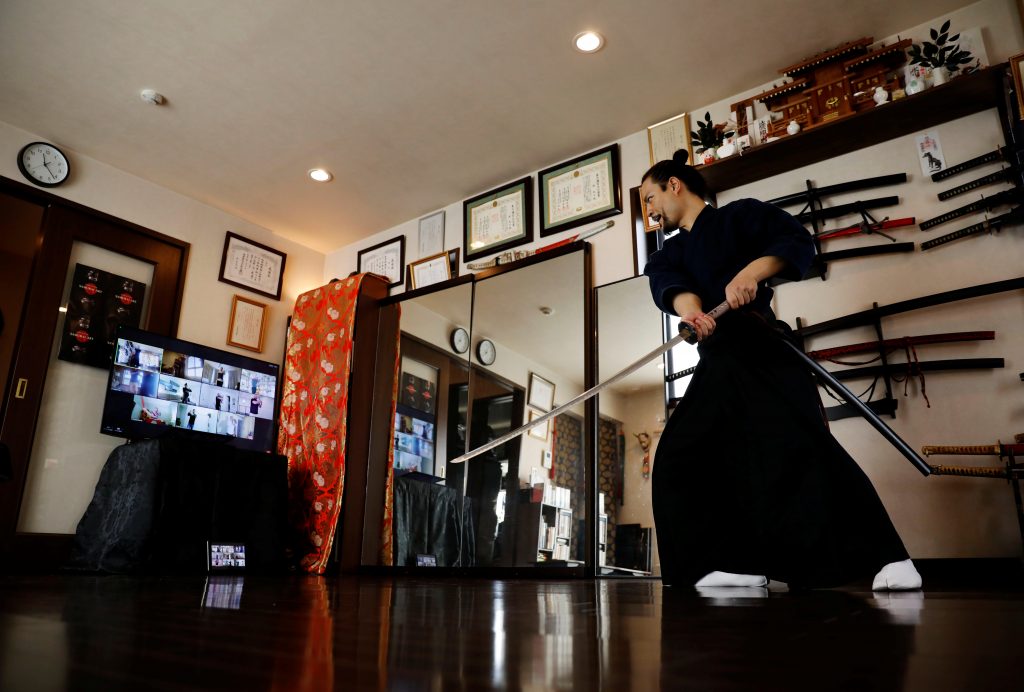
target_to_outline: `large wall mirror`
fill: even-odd
[[[473,526],[460,475],[452,475],[448,461],[465,453],[468,421],[466,391],[469,380],[469,347],[472,318],[473,286],[470,276],[465,279],[389,301],[381,320],[398,320],[399,341],[378,354],[377,380],[395,385],[394,409],[375,410],[371,459],[374,470],[371,492],[385,493],[382,474],[387,467],[390,443],[394,476],[393,541],[394,565],[412,566],[429,556],[436,566],[461,567],[472,563]],[[363,543],[380,528],[379,516],[367,516]],[[364,549],[363,563],[378,564],[378,552]],[[390,404],[390,390],[385,397]]]
[[[475,283],[471,385],[470,448],[476,448],[575,397],[586,388],[586,297],[589,290],[588,253],[580,249],[479,278]],[[515,439],[468,461],[465,466],[467,495],[472,499],[477,520],[477,566],[527,567],[582,567],[586,553],[586,468],[587,452],[585,413],[582,405]]]
[[[581,244],[391,300],[383,320],[398,320],[401,350],[378,353],[377,377],[383,381],[398,362],[397,395],[394,414],[375,412],[373,460],[388,458],[384,440],[393,444],[394,496],[393,565],[471,568],[571,568],[582,572],[586,556],[587,472],[588,448],[584,404],[517,438],[456,465],[451,460],[514,429],[581,393],[587,386],[588,359],[585,339],[590,292],[589,249]],[[367,542],[380,519],[367,513],[362,563],[379,565],[376,542]],[[386,419],[392,440],[383,434]],[[383,491],[383,479],[374,482]]]
[[[676,348],[671,355],[656,359],[600,393],[598,405],[598,537],[599,574],[607,576],[661,576],[651,500],[651,487],[654,455],[666,422],[666,396],[681,396],[687,378],[666,388],[666,367],[671,371],[695,362],[695,347],[685,345]],[[652,301],[647,277],[640,276],[596,288],[598,380],[603,382],[658,347],[664,341],[665,317]]]

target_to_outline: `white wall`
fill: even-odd
[[[177,337],[226,350],[237,350],[225,345],[232,295],[236,293],[270,303],[264,352],[257,357],[279,363],[283,355],[286,319],[298,294],[323,283],[324,255],[280,237],[270,231],[68,149],[73,173],[68,183],[52,190],[53,194],[190,243],[191,247]],[[93,439],[98,431],[102,392],[96,392],[96,400],[72,399],[66,402],[77,414],[57,420],[44,412],[39,421],[40,430],[59,428],[64,443],[47,444],[46,468],[32,468],[33,478],[23,503],[21,530],[36,532],[73,533],[77,522],[88,503],[105,456],[121,441],[107,436],[83,458],[72,443],[81,437]],[[225,231],[229,230],[287,253],[282,299],[278,302],[217,281]],[[23,182],[15,161],[20,148],[31,141],[48,140],[60,145],[61,139],[25,131],[0,122],[0,175]],[[87,464],[92,471],[64,476],[69,467]],[[60,511],[36,511],[44,505]],[[86,371],[86,366],[68,366]],[[50,349],[49,343],[38,346]]]
[[[928,359],[993,356],[1006,358],[1006,369],[987,372],[936,373],[926,379],[932,406],[927,409],[913,382],[908,397],[902,399],[893,427],[914,447],[939,443],[991,443],[1024,431],[1024,387],[1016,377],[1024,368],[1024,302],[1019,292],[905,314],[885,322],[886,336],[994,328],[998,334],[995,342],[926,348],[920,357]],[[912,554],[918,557],[1019,556],[1020,543],[1010,491],[1004,483],[984,479],[921,477],[865,423],[852,419],[833,424],[833,431],[871,477]],[[868,308],[873,300],[884,304],[941,291],[1024,275],[1024,247],[1017,227],[992,238],[982,237],[911,255],[892,255],[834,263],[828,280],[785,285],[778,290],[776,305],[781,318],[792,324],[797,315],[812,323]],[[821,185],[902,171],[911,175],[909,184],[836,198],[829,203],[893,194],[901,196],[901,206],[880,213],[925,219],[969,201],[969,196],[939,204],[934,193],[993,169],[979,169],[946,185],[935,185],[920,173],[911,135],[721,194],[720,204],[745,195],[765,199],[802,189],[807,178]],[[633,276],[632,228],[628,193],[649,165],[645,130],[620,138],[624,214],[615,217],[616,227],[592,239],[595,286]],[[948,17],[955,30],[981,27],[990,64],[1000,63],[1024,49],[1020,15],[1014,0],[985,0],[899,33],[919,41]],[[993,149],[1001,140],[994,110],[937,127],[949,164]],[[415,219],[327,255],[325,277],[345,275],[355,269],[357,250],[403,233],[415,259],[417,224]],[[688,104],[681,95],[679,110],[701,115],[709,109],[716,123],[727,119],[729,104],[770,87],[765,83],[711,105]],[[447,204],[445,248],[462,247],[462,200]],[[895,231],[898,239],[920,241],[967,225],[978,217],[970,217],[963,222],[940,226],[926,235],[912,228]],[[813,341],[811,348],[870,339],[869,333],[851,331]],[[828,243],[827,251],[879,241],[855,239]],[[572,235],[572,231],[532,243],[533,248]],[[537,171],[558,162],[539,162]],[[953,463],[948,459],[934,458],[933,463]]]

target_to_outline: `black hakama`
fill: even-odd
[[[826,428],[814,379],[769,327],[771,290],[762,286],[755,301],[743,310],[722,316],[713,335],[698,346],[701,358],[684,397],[667,424],[656,453],[652,494],[663,581],[689,586],[711,571],[761,575],[801,587],[831,587],[874,574],[883,566],[909,557],[870,481]],[[806,229],[780,209],[752,200],[742,200],[718,209],[703,209],[690,231],[682,231],[653,256],[647,268],[656,302],[670,313],[672,298],[681,291],[696,292],[706,310],[723,301],[725,285],[750,261],[764,255],[779,256],[787,262],[786,274],[798,277],[805,272],[814,254]]]

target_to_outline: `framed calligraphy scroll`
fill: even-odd
[[[278,300],[281,296],[286,254],[228,231],[226,235],[219,276],[220,281]]]
[[[532,242],[533,238],[532,215],[532,177],[526,177],[464,201],[463,206],[464,229],[463,258],[467,261]]]
[[[229,345],[257,352],[262,352],[266,325],[267,304],[255,301],[235,294],[233,298],[229,326],[226,342]]]
[[[688,161],[693,161],[693,155],[690,134],[690,123],[688,113],[684,113],[647,127],[650,161],[651,165],[663,160],[671,160],[675,152],[680,149],[685,149],[689,154]]]
[[[357,252],[357,267],[359,273],[373,273],[387,278],[389,282],[389,288],[400,285],[404,281],[405,257],[405,236],[402,235]]]
[[[538,176],[540,191],[541,237],[547,236],[588,223],[619,214],[622,210],[618,145],[614,144],[541,171]]]

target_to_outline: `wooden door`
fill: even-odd
[[[147,329],[171,336],[176,334],[188,254],[189,244],[0,177],[0,192],[26,200],[42,208],[39,236],[41,240],[25,298],[20,330],[13,345],[9,381],[14,385],[7,388],[0,410],[0,442],[9,448],[12,462],[12,476],[9,482],[0,484],[0,561],[14,566],[29,561],[39,567],[55,566],[65,559],[71,537],[17,533],[17,526],[54,331],[57,327],[65,279],[73,243],[83,242],[154,264]]]

